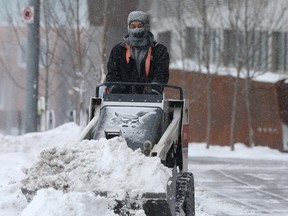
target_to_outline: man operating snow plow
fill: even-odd
[[[90,121],[80,136],[79,141],[86,140],[98,140],[102,138],[110,139],[116,137],[123,137],[130,149],[137,150],[141,149],[142,153],[148,157],[160,159],[162,164],[171,170],[171,175],[168,182],[162,182],[166,185],[167,190],[160,193],[152,191],[146,191],[140,195],[127,195],[125,199],[117,200],[114,206],[114,212],[123,215],[133,215],[128,212],[134,209],[142,208],[147,216],[162,216],[187,215],[191,216],[195,215],[194,202],[194,182],[192,173],[187,172],[188,166],[188,147],[189,113],[188,101],[183,98],[183,90],[179,87],[168,85],[140,83],[114,83],[104,83],[96,88],[96,97],[91,97],[89,115]],[[179,92],[179,99],[166,99],[164,94],[151,94],[115,93],[109,93],[105,90],[112,85],[118,87],[127,89],[152,88],[156,87],[163,89],[173,89]],[[145,170],[139,170],[139,172],[145,172]]]
[[[43,150],[31,168],[23,170],[26,175],[22,181],[22,191],[29,202],[37,198],[38,191],[42,190],[50,192],[55,190],[69,196],[79,195],[92,205],[96,202],[86,198],[91,196],[106,203],[103,208],[115,215],[127,216],[131,215],[164,216],[177,216],[182,215],[191,216],[195,215],[194,204],[194,185],[192,173],[187,172],[188,156],[188,130],[189,116],[188,103],[183,97],[182,89],[178,87],[167,85],[128,83],[110,83],[97,86],[96,97],[91,97],[90,110],[90,121],[75,142],[55,146]],[[166,89],[173,89],[179,91],[179,99],[166,99],[164,94],[103,93],[101,89],[108,85],[119,85],[131,88],[147,88],[158,87]],[[89,215],[103,215],[96,210]]]

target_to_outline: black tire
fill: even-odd
[[[175,215],[179,215],[182,208],[186,216],[195,216],[195,205],[194,186],[194,178],[192,173],[181,173],[177,175],[176,190],[176,210]]]

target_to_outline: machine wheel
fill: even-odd
[[[176,190],[176,210],[175,215],[179,215],[182,209],[183,212],[184,210],[185,215],[188,216],[195,216],[195,208],[194,189],[194,178],[192,173],[181,173],[177,175]]]

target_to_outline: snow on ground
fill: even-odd
[[[256,146],[252,148],[247,148],[247,146],[243,144],[239,143],[235,144],[235,150],[233,151],[232,152],[228,146],[216,146],[210,145],[208,150],[206,147],[206,143],[190,143],[189,148],[189,157],[206,157],[229,158],[235,158],[248,159],[279,160],[288,161],[288,154],[282,153],[279,151],[275,149],[271,149],[267,147],[260,146]]]
[[[152,190],[157,191],[165,190],[163,183],[169,178],[169,172],[156,159],[146,158],[138,151],[134,152],[128,148],[123,139],[117,138],[107,141],[108,140],[74,142],[80,134],[81,128],[73,123],[69,123],[50,131],[41,133],[32,133],[17,137],[0,135],[0,216],[14,216],[18,215],[27,216],[54,216],[73,215],[82,216],[98,215],[105,216],[115,215],[108,207],[110,203],[107,199],[93,194],[89,189],[94,187],[98,187],[111,192],[117,192],[118,199],[127,188],[132,188],[135,192]],[[211,146],[208,151],[203,144],[193,144],[189,148],[189,156],[234,157],[256,159],[288,160],[288,155],[263,147],[257,147],[250,149],[241,144],[237,144],[233,153],[226,147]],[[39,189],[32,202],[28,203],[25,196],[20,192],[23,185],[30,189]],[[201,203],[197,203],[196,215],[201,216],[206,215],[201,209]],[[144,212],[140,210],[134,215],[145,216]],[[110,185],[113,179],[117,179],[116,184]],[[117,156],[119,160],[113,160]],[[102,175],[96,177],[97,173]]]
[[[264,147],[259,147],[248,148],[242,144],[235,145],[235,151],[231,152],[229,147],[211,146],[208,150],[205,143],[194,143],[189,145],[189,170],[194,173],[195,183],[196,211],[197,215],[204,216],[212,216],[216,215],[227,216],[233,215],[234,216],[264,216],[268,215],[287,216],[288,212],[287,204],[288,200],[287,194],[288,190],[287,184],[288,154],[284,153]]]
[[[287,74],[284,74],[267,71],[263,72],[259,71],[260,72],[255,72],[251,71],[251,74],[253,74],[253,80],[261,82],[267,82],[274,83],[280,80],[288,78]],[[185,59],[184,61],[180,60],[176,62],[170,64],[170,68],[175,69],[181,70],[196,71],[200,71],[203,73],[207,73],[207,69],[202,64],[202,66],[195,62],[190,59]],[[218,67],[212,64],[210,66],[210,73],[216,73],[219,75],[228,76],[232,76],[236,77],[237,75],[237,70],[234,68],[230,67]],[[240,77],[244,79],[246,75],[243,71],[240,73]]]
[[[79,192],[64,193],[51,188],[39,190],[31,203],[22,211],[21,216],[46,216],[50,215],[61,216],[68,215],[79,216],[89,216],[93,215],[97,216],[101,216],[105,215],[110,216],[115,215],[112,211],[108,210],[108,204],[107,200],[103,197],[97,197],[91,192],[87,192],[83,193]]]
[[[123,199],[128,193],[130,197],[146,192],[166,192],[167,183],[171,174],[171,170],[162,165],[159,158],[149,158],[144,156],[140,150],[132,151],[127,145],[126,141],[122,138],[114,138],[110,140],[102,139],[98,141],[94,140],[89,141],[75,142],[80,134],[81,128],[71,123],[44,133],[33,133],[16,137],[0,135],[0,177],[1,181],[0,190],[0,216],[5,215],[40,216],[87,215],[99,215],[103,216],[116,215],[108,208],[115,196],[119,200]],[[31,191],[38,190],[31,203],[28,203],[25,196],[21,192],[21,187]],[[109,198],[104,198],[96,195],[91,191],[107,192]],[[145,216],[144,210],[137,210],[134,215],[141,216]]]
[[[119,199],[123,199],[127,192],[131,195],[136,194],[140,194],[147,192],[166,193],[166,184],[172,174],[170,169],[161,164],[160,159],[155,157],[151,158],[142,154],[140,149],[134,151],[128,147],[124,138],[116,137],[109,140],[103,138],[99,140],[85,140],[79,143],[74,143],[58,148],[57,147],[46,149],[40,153],[40,157],[32,167],[26,171],[28,176],[22,181],[24,187],[31,191],[37,190],[50,187],[67,192],[75,191],[80,192],[93,191],[104,192],[108,192]]]

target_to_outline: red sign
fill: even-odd
[[[29,23],[33,23],[34,21],[34,7],[28,6],[22,9],[22,17],[24,21],[24,22]]]
[[[183,148],[188,148],[189,138],[189,124],[184,124],[182,127],[182,144]]]

